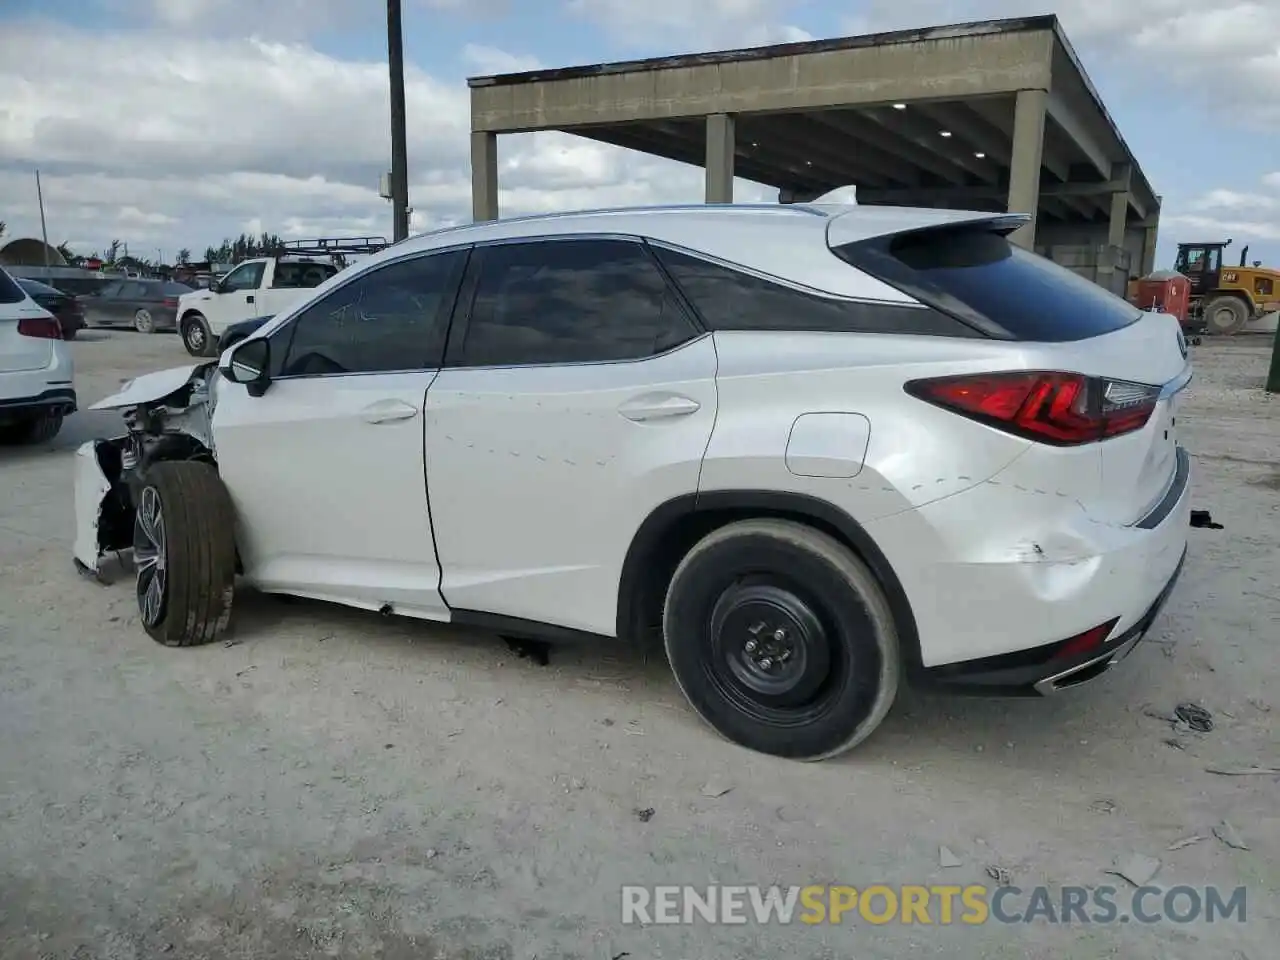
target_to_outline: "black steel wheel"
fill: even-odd
[[[820,760],[848,750],[870,735],[886,715],[897,692],[900,668],[897,636],[888,603],[874,575],[848,548],[826,534],[796,522],[768,518],[732,523],[710,534],[692,548],[674,573],[664,609],[664,640],[677,682],[698,714],[726,738],[754,750],[795,759]]]
[[[235,570],[234,517],[231,501],[214,467],[202,461],[159,462],[148,470],[138,496],[134,521],[133,550],[139,615],[144,629],[154,640],[168,646],[192,646],[215,641],[229,625],[233,595]]]
[[[216,345],[206,319],[202,314],[193,311],[182,318],[180,329],[184,345],[189,354],[196,357],[202,357],[211,356]]]

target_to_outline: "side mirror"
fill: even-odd
[[[222,285],[220,280],[216,278],[210,278],[207,288],[210,292],[217,293],[222,293]]]
[[[246,385],[251,396],[261,396],[265,391],[269,383],[270,341],[264,337],[242,341],[231,349],[224,364],[219,368],[222,375],[232,382]]]

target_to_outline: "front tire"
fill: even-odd
[[[147,633],[158,642],[173,647],[193,646],[212,642],[226,630],[231,615],[235,572],[234,513],[229,496],[214,467],[198,460],[156,463],[147,473],[139,491],[133,538],[137,598],[140,618]]]
[[[899,642],[889,604],[873,573],[850,550],[829,535],[794,521],[763,518],[732,523],[711,533],[693,547],[678,566],[667,592],[663,621],[664,643],[677,683],[697,713],[727,739],[758,752],[805,761],[823,760],[853,748],[876,730],[895,700],[900,674]]]
[[[1231,335],[1240,331],[1249,320],[1249,308],[1243,300],[1234,296],[1219,296],[1207,302],[1203,307],[1202,316],[1207,332],[1217,335]]]
[[[214,355],[210,351],[214,350],[214,340],[206,318],[198,312],[193,312],[184,315],[181,324],[181,333],[184,345],[189,354],[196,357],[206,357]]]

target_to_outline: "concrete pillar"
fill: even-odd
[[[734,130],[734,118],[727,114],[714,114],[706,117],[705,185],[705,203],[733,203],[733,192],[735,143]]]
[[[473,209],[473,220],[477,222],[498,220],[498,190],[497,135],[491,132],[473,131],[471,135],[471,154]]]
[[[1155,259],[1157,250],[1160,207],[1157,205],[1154,211],[1150,212],[1148,219],[1145,223],[1143,254],[1140,277],[1148,275],[1156,269]]]
[[[1047,102],[1047,90],[1022,90],[1017,93],[1016,98],[1011,164],[1007,208],[1008,212],[1025,213],[1032,215],[1031,222],[1011,235],[1012,241],[1027,249],[1034,249],[1035,231],[1035,218],[1038,208],[1040,189],[1040,174],[1043,152],[1044,130]]]

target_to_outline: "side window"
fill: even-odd
[[[123,285],[121,289],[120,296],[126,299],[147,299],[150,293],[148,285],[140,282],[131,282]]]
[[[117,281],[108,283],[101,288],[99,295],[104,298],[116,298],[120,296],[123,284]]]
[[[1189,271],[1199,272],[1203,270],[1203,261],[1204,251],[1200,249],[1194,249],[1187,252],[1185,268]]]
[[[1208,252],[1208,271],[1211,272],[1219,270],[1221,265],[1221,249],[1215,248]]]
[[[260,284],[266,264],[262,262],[242,264],[230,272],[223,281],[223,289],[229,292],[257,289]]]
[[[499,245],[478,250],[479,276],[462,350],[462,364],[469,366],[497,366],[619,361],[655,356],[698,335],[645,247],[637,242],[614,240],[555,240]]]
[[[294,376],[365,373],[429,369],[440,365],[449,316],[466,259],[466,251],[451,251],[399,261],[374,270],[328,293],[302,313],[271,340],[288,344],[279,376]]]
[[[279,262],[276,266],[272,281],[272,288],[313,288],[320,285],[338,271],[332,265],[312,262]]]
[[[658,257],[710,330],[837,332],[890,332],[930,335],[965,335],[958,325],[934,311],[912,306],[842,300],[806,292],[693,256],[655,246]]]

